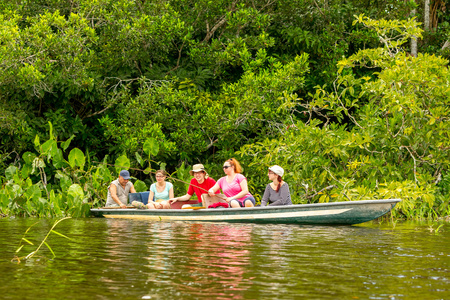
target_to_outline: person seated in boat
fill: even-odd
[[[222,189],[223,193],[227,198],[225,199],[228,203],[231,208],[250,207],[255,207],[255,198],[249,193],[248,188],[247,179],[241,174],[242,168],[237,160],[232,158],[224,162],[223,167],[224,172],[226,175],[218,180],[217,182],[208,192],[209,196],[214,196],[215,192],[219,190],[219,188]]]
[[[216,184],[215,180],[209,176],[204,167],[203,164],[195,164],[189,172],[193,177],[190,182],[187,193],[184,195],[179,197],[173,198],[168,201],[172,204],[178,201],[188,201],[192,197],[195,192],[198,200],[198,204],[192,204],[194,205],[186,204],[181,207],[202,206],[202,200],[201,195],[208,193],[208,190]],[[216,194],[220,193],[217,189]]]
[[[108,188],[107,201],[105,207],[114,207],[127,208],[128,198],[128,193],[136,193],[133,183],[129,181],[131,179],[130,174],[127,170],[122,170],[119,174],[118,179],[112,181]]]
[[[268,168],[268,177],[272,182],[267,185],[261,201],[261,206],[271,206],[288,205],[292,205],[292,203],[288,184],[281,179],[284,173],[284,169],[277,165]]]
[[[169,199],[174,198],[174,193],[173,184],[169,182],[165,181],[166,177],[166,172],[163,170],[158,170],[155,174],[156,179],[156,183],[154,183],[150,186],[150,190],[149,195],[147,207],[149,209],[169,209],[170,207]]]

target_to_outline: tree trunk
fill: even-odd
[[[442,48],[443,51],[445,48],[450,48],[450,40],[447,40],[444,44]]]
[[[424,3],[424,30],[426,31],[430,31],[431,28],[430,23],[430,0],[425,0]]]
[[[415,57],[417,57],[417,38],[413,36],[411,39],[411,55]],[[416,9],[413,9],[411,12],[411,16],[414,17],[416,13]]]

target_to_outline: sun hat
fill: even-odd
[[[284,169],[281,167],[277,165],[273,165],[275,166],[269,167],[270,168],[268,169],[277,175],[281,176],[282,177],[284,173]]]
[[[200,172],[204,171],[206,174],[206,171],[203,165],[204,164],[195,164],[192,169],[192,170],[189,171],[190,175],[193,176],[195,172]]]
[[[131,179],[130,174],[127,170],[126,170],[122,170],[121,172],[120,170],[119,176],[124,177],[122,178],[128,180]]]

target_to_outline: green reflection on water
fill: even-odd
[[[384,224],[368,223],[358,226],[331,227],[319,226],[190,223],[176,222],[171,223],[105,219],[71,219],[59,224],[58,231],[76,240],[72,243],[61,237],[53,236],[50,242],[57,257],[53,260],[39,258],[28,260],[17,265],[10,262],[24,231],[37,220],[25,219],[0,219],[0,244],[3,250],[0,265],[0,273],[3,277],[0,293],[4,299],[23,299],[30,298],[59,299],[64,298],[87,299],[97,298],[102,299],[120,298],[129,299],[254,299],[263,298],[292,299],[301,297],[308,299],[448,299],[450,278],[450,225],[446,224],[436,233],[437,224],[411,223]],[[46,233],[55,220],[41,220],[32,234],[37,240]]]

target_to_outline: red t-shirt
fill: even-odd
[[[216,181],[210,177],[207,177],[202,184],[199,184],[197,180],[194,178],[191,179],[189,187],[187,193],[192,196],[195,193],[198,199],[199,204],[200,203],[202,202],[201,197],[201,195],[205,193],[216,184]],[[215,192],[217,193],[215,194],[220,194],[220,190],[219,190]]]

